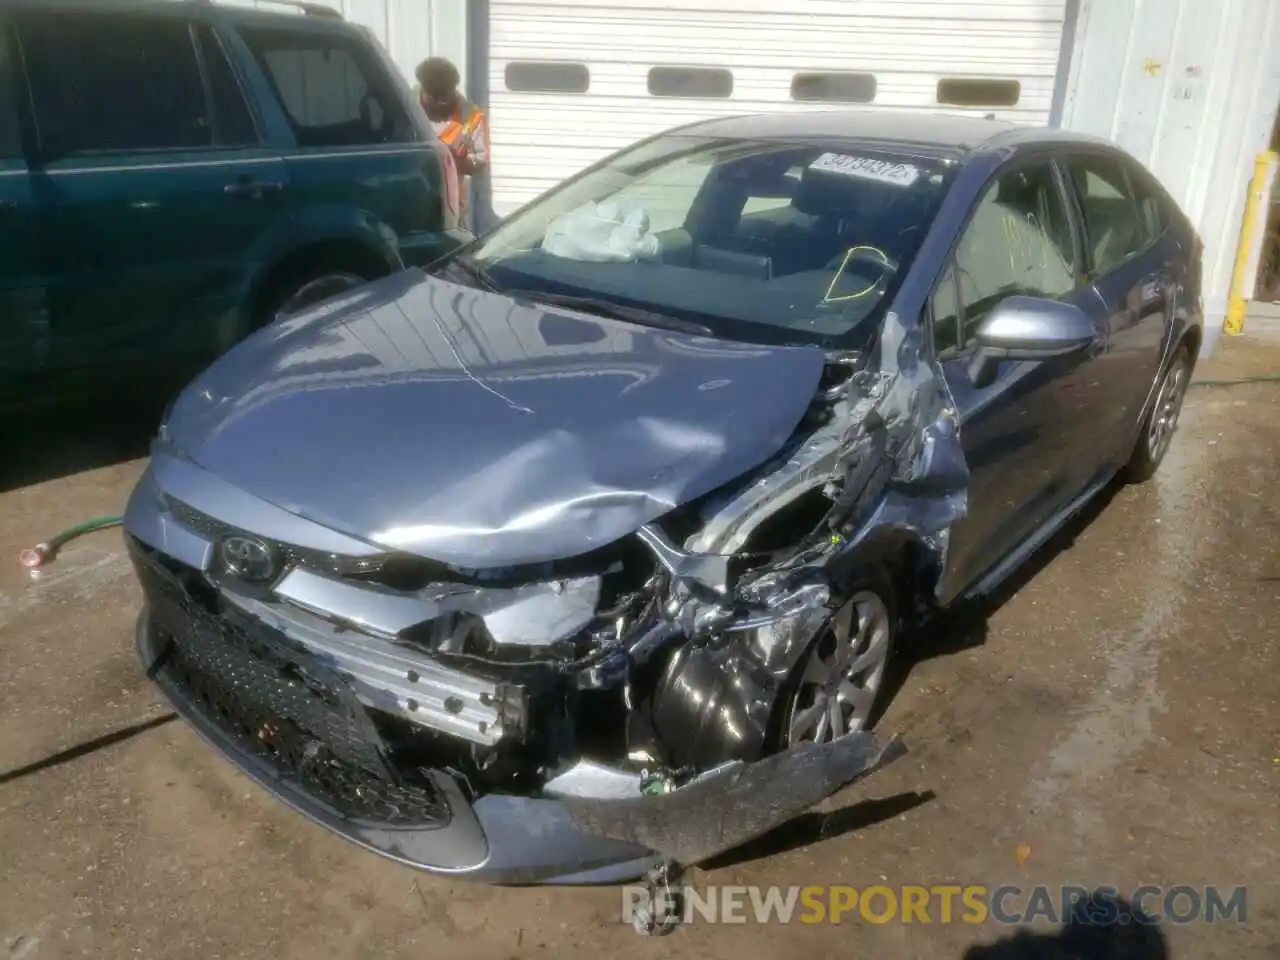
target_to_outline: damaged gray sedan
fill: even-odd
[[[149,674],[202,736],[289,805],[371,850],[426,870],[499,882],[598,882],[634,878],[659,863],[693,864],[761,834],[891,759],[901,748],[872,734],[893,647],[923,616],[990,590],[1116,474],[1146,479],[1167,451],[1200,340],[1199,241],[1178,208],[1139,164],[1101,142],[985,121],[876,112],[719,119],[664,133],[593,166],[431,270],[404,272],[277,321],[227,353],[180,395],[166,417],[126,516],[127,540],[146,596],[137,638]]]

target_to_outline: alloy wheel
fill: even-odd
[[[1171,366],[1162,380],[1148,426],[1146,440],[1148,457],[1153,463],[1159,462],[1167,450],[1177,425],[1184,399],[1188,377],[1185,363],[1177,362]]]
[[[893,631],[890,612],[884,601],[874,592],[862,591],[855,594],[833,617],[827,631],[808,655],[787,720],[786,737],[789,746],[805,741],[821,743],[864,729],[869,723],[886,671]]]

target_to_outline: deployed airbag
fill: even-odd
[[[655,259],[662,253],[659,238],[650,233],[650,219],[645,210],[637,205],[612,202],[599,203],[588,203],[551,222],[544,237],[542,250],[550,255],[567,259],[600,262],[625,262],[640,259]]]

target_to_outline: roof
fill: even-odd
[[[864,108],[731,116],[683,126],[681,132],[720,137],[774,140],[797,140],[834,138],[895,143],[927,148],[946,153],[969,153],[988,146],[1012,146],[1042,142],[1101,142],[1093,138],[1056,128],[1031,126],[993,119],[910,111]]]
[[[41,12],[148,13],[163,13],[190,14],[194,11],[241,19],[294,23],[343,22],[340,12],[333,5],[338,0],[317,0],[308,6],[316,8],[316,16],[298,17],[308,4],[291,2],[287,0],[268,0],[268,5],[261,7],[251,7],[236,3],[225,3],[214,0],[107,0],[0,0],[0,10],[37,10]]]

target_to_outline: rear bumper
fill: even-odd
[[[296,811],[354,843],[390,859],[424,871],[497,884],[593,884],[625,882],[640,877],[660,860],[644,847],[585,834],[576,827],[563,800],[489,795],[470,803],[452,778],[438,771],[432,776],[451,813],[447,825],[419,828],[354,821],[311,795],[260,757],[246,751],[202,705],[185,696],[156,658],[160,652],[148,608],[144,608],[137,622],[136,640],[140,657],[149,674],[173,708],[202,737],[255,782]]]

